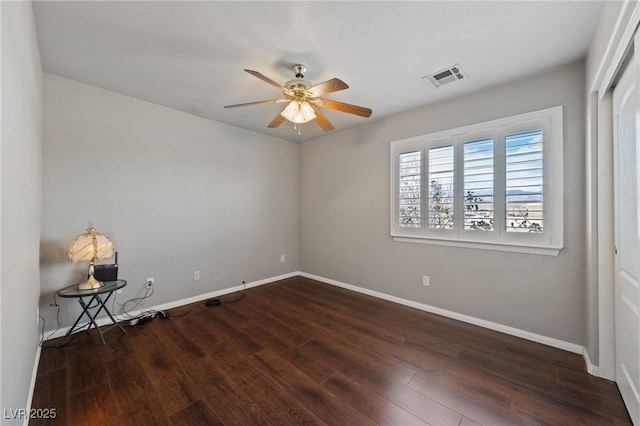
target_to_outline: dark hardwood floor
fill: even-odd
[[[100,345],[95,331],[80,333],[63,349],[42,349],[32,408],[56,408],[55,420],[31,420],[30,424],[91,425],[171,424],[176,425],[255,425],[259,424],[400,425],[616,425],[631,424],[615,383],[588,375],[581,356],[299,277],[295,277],[248,290],[243,300],[210,308],[201,303],[172,310],[170,319],[156,318],[148,324],[128,328],[125,334],[114,328],[106,333],[107,346]],[[177,316],[191,308],[187,316]]]

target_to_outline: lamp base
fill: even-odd
[[[89,290],[99,288],[103,286],[104,282],[96,280],[93,275],[91,275],[88,280],[78,284],[77,288],[79,289],[77,290]]]

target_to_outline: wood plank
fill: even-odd
[[[119,330],[115,330],[112,332],[106,333],[104,336],[106,345],[102,347],[102,357],[105,364],[117,359],[122,359],[134,355],[134,349],[131,343],[130,337],[127,333],[123,333]],[[132,329],[124,324],[125,329]]]
[[[192,425],[194,426],[207,425],[211,426],[216,425],[222,425],[224,424],[218,417],[207,401],[199,400],[189,406],[174,414],[170,418],[170,423],[177,425],[188,426]]]
[[[533,424],[572,425],[602,425],[602,426],[614,424],[615,419],[599,406],[586,406],[566,398],[561,400],[554,398],[549,398],[542,394],[526,390],[522,390],[514,394],[510,413],[513,419],[522,423]],[[616,418],[615,420],[624,421],[624,418]]]
[[[167,416],[170,416],[203,397],[187,375],[185,375],[180,366],[157,336],[149,329],[145,329],[149,332],[132,338],[137,356]]]
[[[373,339],[375,342],[370,345],[362,345],[363,340],[370,340],[370,336],[365,336],[361,334],[353,334],[337,340],[338,346],[359,359],[366,359],[368,366],[378,374],[386,378],[391,379],[403,384],[407,384],[416,373],[416,369],[404,362],[399,358],[393,355],[395,353],[389,348],[395,348],[399,345],[380,339]],[[324,340],[320,340],[326,344],[331,343]]]
[[[360,384],[338,371],[321,385],[346,402],[359,410],[368,417],[375,422],[382,425],[428,425],[426,422],[413,415],[384,398],[369,388]]]
[[[109,386],[98,386],[77,393],[71,398],[67,405],[68,411],[68,425],[107,426],[112,424],[121,422],[124,420],[113,415],[116,411],[114,396],[111,392]]]
[[[135,355],[125,358],[113,360],[107,364],[107,370],[111,391],[115,397],[116,416],[132,419],[141,423],[161,424],[166,422],[167,415],[158,395],[145,372],[142,364]]]
[[[224,373],[225,367],[209,357],[205,357],[184,365],[184,370],[200,390],[220,420],[227,424],[249,425],[258,424],[268,424],[269,420],[263,412],[244,391],[241,386]]]
[[[345,404],[328,391],[297,370],[290,367],[289,363],[268,350],[263,350],[251,357],[263,371],[265,375],[296,396],[299,402],[328,424],[339,424],[348,418],[350,423],[359,425],[376,424],[349,404]]]
[[[45,374],[38,375],[36,381],[31,408],[36,409],[46,409],[50,413],[53,409],[55,412],[55,419],[34,418],[29,421],[29,425],[50,425],[54,423],[58,425],[68,425],[68,410],[67,405],[69,398],[67,391],[67,373],[66,368],[55,370]],[[47,351],[41,358],[49,356],[54,357],[58,354]]]
[[[183,329],[175,322],[173,318],[170,317],[166,319],[159,318],[148,325],[160,339],[179,364],[184,364],[206,356],[206,352],[191,338],[189,333],[185,333]]]
[[[54,346],[57,344],[51,341],[49,342],[44,342],[41,351],[41,361],[38,366],[37,376],[48,374],[62,369],[66,369],[67,365],[67,352],[65,347],[58,349]]]
[[[309,341],[299,347],[292,350],[290,352],[287,359],[290,364],[304,373],[318,384],[321,384],[337,371],[336,367],[341,364],[333,364],[329,358],[318,353],[314,353],[314,349],[307,346],[311,344],[315,341]]]
[[[314,355],[328,365],[333,365],[336,369],[362,385],[368,387],[380,395],[417,417],[430,424],[445,425],[458,425],[461,419],[459,414],[434,400],[427,397],[404,385],[386,377],[385,370],[380,370],[378,365],[367,357],[363,358],[351,359],[354,355],[338,345],[330,346],[314,341],[310,341],[299,349],[306,352],[308,356]]]
[[[584,400],[587,404],[597,406],[614,416],[627,412],[620,397],[616,383],[612,381],[604,380],[583,372],[572,369],[558,368],[558,385],[566,394],[571,395]],[[624,416],[625,420],[628,417]]]
[[[353,331],[352,327],[347,323],[342,323],[334,319],[319,315],[317,307],[313,301],[306,300],[299,295],[292,293],[287,291],[279,294],[278,301],[274,306],[274,312],[278,312],[279,316],[283,313],[288,316],[291,324],[297,324],[297,326],[308,330],[313,333],[311,337],[315,337],[329,334],[337,337],[345,336]]]
[[[86,343],[75,345],[72,349],[67,347],[67,365],[72,368],[67,368],[68,376],[68,388],[69,398],[99,386],[104,386],[108,381],[102,354],[103,346],[90,338],[88,338],[90,331],[77,338],[79,339],[86,339]]]
[[[222,345],[236,353],[244,355],[250,355],[264,348],[254,340],[250,335],[243,332],[225,315],[225,309],[209,309],[203,311],[203,316],[205,320],[200,324],[216,335]]]
[[[263,375],[250,363],[243,356],[238,356],[234,351],[233,345],[227,345],[224,337],[220,336],[214,326],[210,324],[203,326],[203,321],[210,321],[202,315],[201,315],[197,316],[181,318],[179,325],[182,330],[183,334],[188,336],[189,340],[199,347],[214,361],[218,364],[218,368],[223,369],[238,383],[242,386],[251,383],[259,378]],[[202,309],[200,313],[205,312]]]
[[[510,401],[504,401],[501,403],[502,398],[495,399],[491,397],[486,397],[481,394],[473,394],[470,396],[464,393],[458,385],[449,386],[446,382],[435,380],[431,377],[427,377],[422,373],[418,373],[409,383],[408,387],[451,409],[467,418],[483,425],[510,426],[517,424],[509,414],[510,406]]]
[[[190,343],[199,348],[208,355],[219,354],[224,352],[224,346],[216,332],[209,327],[203,327],[202,323],[204,320],[203,315],[204,309],[203,309],[181,318],[172,318],[171,321],[174,321],[181,333],[188,339]]]
[[[265,412],[271,423],[275,425],[325,425],[327,424],[297,402],[297,396],[289,393],[274,383],[267,377],[262,378],[245,387],[244,390]]]

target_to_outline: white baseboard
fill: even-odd
[[[594,376],[602,378],[609,380],[608,378],[603,376],[600,371],[598,366],[593,364],[592,364],[590,359],[589,354],[586,348],[585,349],[584,347],[583,356],[588,373]]]
[[[42,347],[38,344],[36,348],[36,352],[35,357],[31,380],[28,393],[28,397],[26,405],[26,412],[29,413],[32,406],[33,398],[37,376],[41,351]],[[24,426],[28,426],[29,420],[27,415],[23,423]],[[34,408],[40,408],[39,406]]]
[[[199,295],[175,301],[149,307],[145,307],[138,310],[129,312],[130,316],[120,315],[113,315],[118,322],[126,321],[140,314],[144,311],[157,311],[170,309],[194,303],[232,293],[243,290],[243,285],[236,286]],[[246,288],[251,288],[291,277],[302,275],[297,271],[293,272],[260,280],[246,283]],[[46,340],[54,339],[65,335],[71,327],[59,328],[55,333],[52,333],[46,337]],[[107,315],[96,319],[97,326],[111,325],[111,321]],[[87,326],[87,321],[78,327]]]
[[[349,284],[311,274],[300,272],[301,276],[361,293],[407,306],[464,322],[500,332],[571,352],[585,356],[586,351],[583,346],[508,326],[462,314],[409,300]]]

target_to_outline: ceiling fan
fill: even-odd
[[[224,108],[233,108],[272,103],[288,103],[290,104],[269,123],[268,128],[276,128],[286,119],[296,124],[296,125],[314,120],[325,131],[330,131],[335,128],[317,107],[323,107],[364,117],[370,117],[372,109],[323,98],[321,96],[349,88],[349,86],[338,78],[334,78],[325,82],[314,85],[303,78],[308,68],[301,64],[296,64],[291,68],[297,78],[287,81],[282,85],[256,71],[245,69],[246,72],[260,79],[282,91],[284,98],[259,101],[225,106]]]

